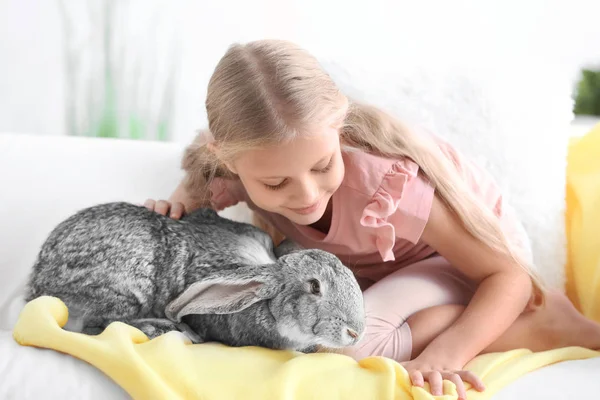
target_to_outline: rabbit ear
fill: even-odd
[[[191,285],[178,297],[168,304],[165,310],[165,315],[171,320],[180,322],[182,317],[191,314],[228,314],[238,312],[265,298],[267,282],[261,276],[257,277],[242,279],[228,279],[228,277],[222,277],[215,279],[210,279],[197,282]]]

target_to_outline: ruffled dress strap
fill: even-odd
[[[396,260],[393,251],[397,238],[405,239],[417,245],[428,219],[434,194],[434,189],[427,179],[419,173],[419,166],[414,162],[408,159],[396,161],[384,176],[380,185],[363,211],[360,222],[363,227],[375,228],[375,244],[383,260],[388,261]]]

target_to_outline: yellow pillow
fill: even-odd
[[[568,262],[566,267],[567,285],[567,294],[571,300],[584,315],[600,323],[600,124],[598,124],[582,138],[576,138],[571,141],[568,154],[566,200],[566,226],[568,245]]]

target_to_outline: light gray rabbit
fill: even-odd
[[[121,321],[139,328],[151,339],[173,329],[185,332],[195,343],[213,341],[232,346],[256,346],[312,352],[319,347],[338,348],[353,345],[361,339],[364,329],[364,308],[362,294],[354,276],[334,255],[320,250],[302,250],[287,241],[275,250],[268,234],[256,227],[224,218],[211,209],[199,209],[177,221],[142,207],[122,202],[94,206],[79,211],[58,225],[43,244],[29,279],[27,301],[45,295],[59,297],[71,311],[67,329],[99,334],[111,321]]]

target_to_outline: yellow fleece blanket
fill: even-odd
[[[598,124],[584,136],[571,141],[568,154],[567,181],[567,203],[566,222],[569,254],[567,268],[567,294],[584,315],[600,323],[600,124]]]
[[[40,297],[26,304],[21,313],[13,332],[14,339],[22,345],[51,349],[72,355],[89,363],[104,372],[135,399],[200,399],[205,400],[230,399],[259,400],[278,399],[291,400],[326,399],[395,400],[458,399],[453,382],[444,381],[446,395],[435,397],[430,395],[428,385],[424,388],[412,387],[407,373],[400,364],[382,357],[372,357],[357,361],[339,354],[305,354],[289,351],[279,351],[253,347],[235,348],[213,343],[191,344],[181,333],[171,332],[150,341],[140,330],[122,323],[112,323],[97,337],[62,330],[68,318],[68,309],[62,301],[54,297]],[[561,361],[598,357],[600,353],[582,348],[564,348],[541,353],[519,350],[481,356],[472,361],[467,367],[483,379],[487,389],[484,393],[469,389],[469,399],[488,399],[501,388],[530,371]]]

